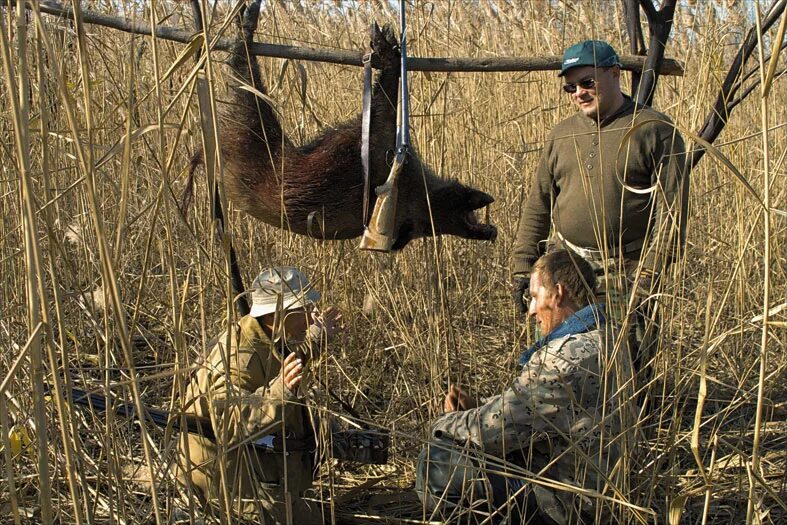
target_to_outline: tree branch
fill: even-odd
[[[645,13],[648,20],[654,20],[658,18],[659,14],[654,5],[652,0],[639,0],[639,3]]]
[[[712,144],[727,124],[730,113],[734,107],[741,103],[745,97],[753,91],[753,87],[748,87],[740,96],[731,101],[731,94],[735,92],[740,88],[742,69],[756,47],[758,38],[757,39],[756,27],[751,27],[740,47],[717,95],[716,101],[707,116],[698,134],[702,138]],[[761,24],[763,33],[767,31],[779,18],[784,12],[787,0],[775,0],[769,9]],[[691,165],[693,168],[705,154],[704,148],[697,148],[690,151]]]
[[[755,67],[751,68],[747,71],[737,80],[735,85],[731,94],[742,86],[742,84],[749,80],[756,75],[759,71],[759,64],[756,62]],[[776,51],[777,55],[786,49],[787,49],[787,41],[781,45],[781,46],[777,52]],[[770,62],[773,55],[773,52],[765,56],[764,61],[766,64]],[[759,83],[759,77],[755,80]]]
[[[557,70],[561,68],[562,56],[546,56],[544,57],[500,57],[478,58],[463,57],[449,58],[426,58],[408,57],[408,69],[412,71],[453,72],[503,72]],[[322,62],[361,67],[363,53],[343,50],[322,49],[262,43],[254,43],[248,48],[251,55]],[[132,22],[126,19],[82,9],[82,23],[102,26],[133,34],[148,35],[154,34],[161,39],[185,43],[190,42],[195,33],[164,26],[157,25],[154,31],[149,24],[142,22]],[[41,12],[70,19],[74,18],[73,9],[50,0],[41,0],[40,5]],[[683,76],[683,67],[681,63],[672,59],[665,59],[660,68],[660,74]],[[628,70],[642,70],[646,60],[637,56],[620,56],[622,68]],[[220,38],[212,46],[211,50],[228,51],[234,45],[234,39]],[[0,0],[0,6],[6,6],[14,3],[9,0]],[[28,2],[27,9],[33,9],[32,5]]]
[[[623,0],[624,15],[626,23],[626,27],[629,39],[629,45],[630,51],[633,55],[644,56],[646,53],[644,38],[641,25],[638,0]],[[641,80],[641,71],[633,70],[631,76],[631,92],[633,97],[635,97]]]
[[[640,0],[648,20],[650,37],[648,51],[639,88],[637,92],[637,101],[642,104],[651,105],[664,57],[665,49],[671,32],[676,4],[676,0],[664,0],[661,9],[656,11],[651,0]]]

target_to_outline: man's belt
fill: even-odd
[[[143,407],[144,414],[138,414],[135,404],[123,400],[119,400],[97,393],[89,393],[77,388],[72,388],[72,401],[76,404],[89,407],[96,413],[112,413],[121,417],[141,419],[161,427],[170,427],[176,430],[198,435],[213,440],[217,439],[210,418],[202,417],[189,413],[175,413],[152,407]],[[387,464],[390,438],[386,430],[345,430],[331,433],[330,440],[334,458],[349,461],[371,464]],[[313,452],[316,448],[316,441],[313,434],[301,438],[276,434],[271,434],[259,438],[252,443],[257,450],[274,453],[291,452]],[[51,388],[46,384],[46,391],[51,394]]]
[[[620,247],[612,248],[605,252],[597,249],[586,248],[580,247],[570,242],[561,234],[557,231],[557,236],[561,243],[585,259],[594,262],[601,262],[607,259],[620,255],[624,256],[641,250],[644,245],[644,239],[638,239],[625,244]]]

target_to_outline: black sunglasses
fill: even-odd
[[[589,90],[595,88],[596,84],[596,79],[592,77],[587,78],[583,79],[576,83],[567,83],[563,85],[564,92],[571,94],[576,93],[578,86],[585,90]]]

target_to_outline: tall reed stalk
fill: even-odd
[[[20,0],[2,11],[0,113],[0,263],[0,515],[15,523],[164,523],[177,517],[229,522],[231,479],[221,508],[206,511],[196,494],[175,481],[178,433],[75,406],[66,401],[72,386],[123,397],[135,405],[179,409],[185,383],[212,340],[236,319],[226,248],[232,238],[246,284],[265,266],[301,265],[319,286],[324,302],[342,307],[349,328],[312,370],[320,382],[314,410],[349,422],[343,403],[352,407],[365,423],[392,431],[392,459],[385,467],[322,463],[316,486],[333,523],[429,522],[412,490],[415,460],[451,381],[485,397],[509,386],[518,354],[535,339],[533,327],[514,313],[508,290],[510,254],[518,217],[549,130],[575,112],[553,72],[411,75],[412,142],[424,161],[440,173],[493,194],[497,201],[485,212],[500,229],[496,244],[479,243],[448,237],[415,241],[397,255],[378,257],[356,251],[356,241],[320,242],[270,227],[236,210],[219,192],[227,220],[217,241],[212,213],[213,183],[223,178],[217,115],[227,107],[225,53],[212,52],[193,64],[194,51],[230,35],[240,2],[200,2],[206,23],[192,46],[125,34],[77,21],[73,24],[39,13],[35,2],[26,15]],[[683,259],[666,270],[658,299],[661,324],[654,378],[642,387],[653,407],[648,418],[628,418],[619,438],[627,446],[621,482],[604,495],[618,522],[746,523],[786,521],[783,450],[787,433],[784,378],[787,275],[783,266],[787,204],[787,87],[782,56],[766,60],[786,31],[784,18],[759,42],[758,59],[744,68],[744,90],[753,85],[754,93],[736,108],[714,148],[722,156],[706,155],[692,173],[688,237]],[[580,38],[604,38],[625,50],[627,39],[618,2],[453,0],[409,3],[410,51],[414,56],[554,56]],[[746,28],[757,22],[745,2],[681,2],[667,55],[685,61],[686,77],[661,77],[654,101],[683,130],[699,129]],[[301,144],[324,129],[357,118],[361,99],[361,71],[351,67],[261,58],[262,76],[288,137]],[[391,2],[265,2],[256,38],[259,42],[364,51],[372,21],[397,23]],[[108,13],[193,31],[189,2],[99,3]],[[191,154],[203,146],[210,165],[198,174],[194,205],[187,222],[175,206]]]

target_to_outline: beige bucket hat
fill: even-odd
[[[251,291],[252,301],[250,315],[257,317],[276,312],[279,308],[283,311],[288,309],[304,307],[308,304],[316,302],[320,299],[320,293],[312,287],[308,278],[296,267],[272,267],[262,271],[253,282]]]

